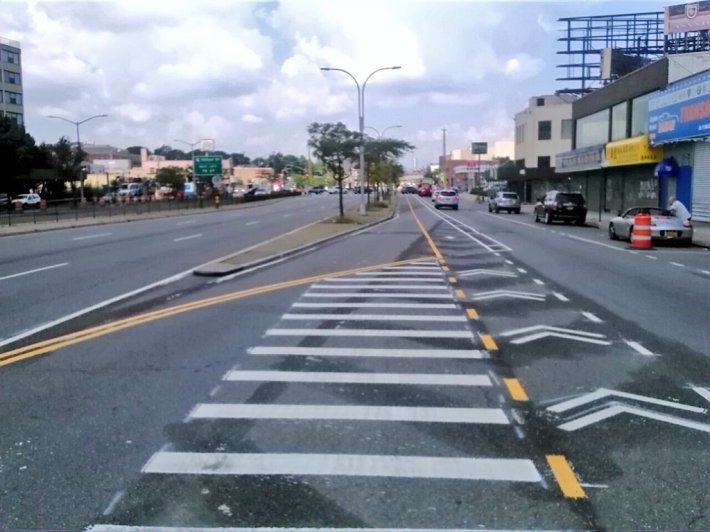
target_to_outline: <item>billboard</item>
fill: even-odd
[[[701,1],[684,4],[673,5],[665,8],[664,27],[664,32],[666,35],[670,34],[691,32],[710,29],[710,0]]]
[[[486,154],[488,149],[488,145],[487,142],[473,142],[471,145],[471,150],[472,154]]]
[[[555,173],[575,172],[599,169],[604,166],[604,153],[605,145],[598,145],[577,149],[556,155]]]
[[[653,93],[649,99],[648,136],[651,145],[697,137],[710,136],[710,70],[669,85],[666,89]]]

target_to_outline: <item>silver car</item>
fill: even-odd
[[[448,207],[454,210],[458,210],[459,202],[459,197],[456,191],[449,189],[443,189],[438,191],[434,201],[435,208],[439,209],[443,207]]]
[[[498,213],[503,209],[509,213],[513,212],[519,214],[521,210],[521,203],[518,194],[513,192],[509,192],[499,191],[489,200],[488,211]]]
[[[639,207],[632,207],[610,220],[608,231],[610,240],[625,239],[630,239],[633,227],[635,215],[639,213],[647,213],[651,215],[651,239],[658,241],[675,241],[688,246],[692,244],[693,228],[690,220],[684,220],[672,215],[669,210],[657,208]]]

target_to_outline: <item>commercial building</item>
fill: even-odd
[[[0,37],[0,108],[4,116],[8,117],[16,121],[19,125],[24,125],[24,107],[22,83],[21,54],[20,43]]]
[[[509,189],[517,191],[524,201],[530,201],[545,191],[548,181],[554,179],[555,155],[570,150],[572,146],[573,131],[572,104],[578,97],[568,94],[534,96],[530,98],[526,109],[516,114],[514,119],[515,127],[514,155],[515,165],[515,172],[509,172],[507,176]]]

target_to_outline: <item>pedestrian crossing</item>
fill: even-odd
[[[140,477],[92,530],[106,530],[163,526],[172,531],[213,527],[260,528],[326,527],[330,529],[407,527],[464,528],[471,523],[498,523],[492,504],[482,506],[479,501],[510,497],[528,500],[531,491],[511,489],[516,484],[544,494],[546,481],[517,434],[519,422],[476,331],[475,326],[457,300],[446,273],[436,262],[420,262],[316,282],[263,335],[263,342],[248,349],[244,358],[224,375],[217,393],[190,410],[183,422],[169,427],[170,442],[151,456],[141,470]]]

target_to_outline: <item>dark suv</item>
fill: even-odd
[[[562,220],[566,223],[574,222],[580,225],[584,225],[586,220],[587,210],[583,196],[579,193],[556,191],[550,191],[544,197],[540,198],[535,206],[534,213],[535,222],[539,222],[543,219],[545,223],[549,224],[556,220]]]

